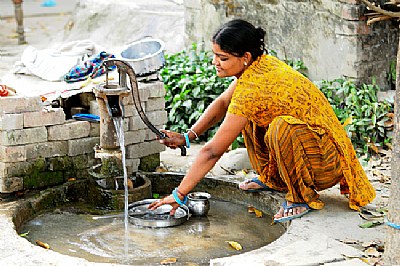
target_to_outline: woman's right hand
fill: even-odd
[[[167,138],[161,139],[159,139],[159,141],[162,145],[163,144],[172,149],[175,149],[179,147],[180,146],[184,146],[186,145],[186,141],[184,136],[182,134],[174,132],[167,130],[159,130],[162,132],[166,134],[167,136]]]

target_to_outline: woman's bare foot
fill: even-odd
[[[295,203],[288,201],[286,201],[286,205],[280,207],[280,210],[274,215],[274,219],[279,219],[285,217],[289,217],[294,216],[299,217],[299,215],[304,214],[310,210],[309,206],[308,209],[306,206],[308,205],[304,204],[304,206],[300,206],[290,207]]]

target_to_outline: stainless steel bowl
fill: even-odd
[[[165,64],[164,52],[165,46],[164,42],[158,39],[147,38],[139,41],[134,42],[126,46],[117,57],[117,59],[120,59],[128,63],[134,70],[136,75],[139,77],[147,76],[155,73],[162,68]]]
[[[188,203],[187,203],[190,213],[191,214],[195,216],[206,216],[210,208],[210,204],[209,200],[211,197],[211,195],[205,192],[193,192],[187,195],[188,199]]]

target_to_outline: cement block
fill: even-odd
[[[134,131],[147,128],[147,127],[138,115],[137,115],[129,118],[129,129],[130,131]]]
[[[124,117],[128,117],[127,118],[134,116],[138,116],[138,113],[134,104],[127,104],[129,105],[124,105]],[[146,104],[145,102],[141,102],[141,106],[144,112],[146,112]]]
[[[140,83],[140,87],[143,88],[148,88],[150,93],[149,96],[149,98],[155,98],[159,97],[164,98],[166,91],[164,87],[164,83],[160,81],[153,81],[155,82],[144,83]]]
[[[68,142],[66,141],[52,141],[50,142],[46,142],[26,145],[26,157],[29,161],[31,159],[42,158],[47,158],[60,156],[64,156],[68,154]]]
[[[153,154],[159,153],[165,150],[165,146],[161,144],[157,141],[151,141],[149,142],[145,142],[137,144],[127,146],[127,152],[126,154],[128,159],[133,159],[140,158]]]
[[[97,101],[98,100],[94,100],[90,101],[90,107],[89,112],[94,115],[100,116],[100,112],[99,107]]]
[[[150,91],[151,87],[141,85],[143,84],[141,83],[139,83],[138,92],[139,90],[139,97],[141,102],[146,102],[150,96]],[[128,97],[123,97],[122,102],[124,106],[127,105],[131,105],[134,103],[133,98],[130,94]]]
[[[24,126],[25,128],[36,127],[51,125],[63,124],[65,121],[65,114],[62,108],[52,108],[50,109],[44,109],[40,111],[36,112],[28,112],[23,114],[24,116]]]
[[[47,141],[47,131],[45,127],[37,127],[33,128],[29,128],[20,130],[5,131],[1,131],[0,134],[0,145],[9,146],[28,144],[34,143],[45,142]]]
[[[68,140],[80,138],[84,138],[89,136],[91,127],[90,122],[86,121],[78,121],[72,120],[68,122],[68,123],[60,125],[51,126],[47,127],[48,133],[48,138],[50,141],[55,140]]]
[[[125,146],[127,146],[133,144],[139,143],[144,141],[146,137],[146,130],[142,129],[142,130],[131,131],[125,132],[124,136],[125,140]]]
[[[158,98],[149,98],[147,102],[146,103],[146,112],[148,112],[160,110],[164,110],[165,108],[165,99],[161,97],[156,97]]]
[[[155,111],[149,112],[148,111],[147,116],[150,122],[154,125],[162,125],[166,123],[167,123],[168,119],[167,116],[167,112],[163,110],[158,110],[160,111]]]
[[[19,145],[21,146],[0,146],[0,157],[2,162],[21,162],[26,160],[26,149],[24,145]]]
[[[81,154],[85,154],[94,153],[94,149],[95,145],[100,143],[100,138],[98,137],[87,137],[89,138],[85,138],[70,140],[68,142],[68,155],[71,156],[76,156]]]
[[[128,175],[132,175],[131,174],[138,171],[139,170],[140,160],[141,159],[126,159],[126,168]]]
[[[14,96],[12,97],[0,97],[0,113],[17,113],[32,112],[36,112],[42,110],[43,106],[40,96],[30,97],[26,97]]]
[[[0,131],[3,130],[8,130],[23,129],[23,114],[10,114],[0,113]]]
[[[23,178],[19,177],[2,177],[0,174],[0,193],[10,193],[24,189],[23,188]]]
[[[100,124],[98,123],[90,123],[90,131],[89,136],[92,137],[99,137],[100,135]]]

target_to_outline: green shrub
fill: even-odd
[[[186,132],[198,119],[204,111],[211,103],[212,101],[225,91],[233,79],[231,78],[219,78],[212,63],[212,56],[211,52],[198,49],[196,44],[192,44],[192,48],[172,55],[166,55],[166,66],[162,69],[161,74],[166,90],[166,109],[168,116],[167,128],[173,131],[180,132]],[[213,127],[199,138],[204,141],[209,140],[214,134],[218,127]]]
[[[166,90],[166,109],[168,115],[167,129],[178,132],[186,132],[197,120],[214,99],[227,89],[233,78],[218,78],[212,63],[212,53],[198,48],[194,43],[191,48],[175,54],[166,55],[166,66],[162,69],[161,74]],[[389,145],[391,140],[388,134],[388,129],[384,124],[391,119],[386,115],[393,111],[393,106],[386,102],[378,102],[377,95],[379,88],[374,81],[370,84],[364,84],[358,87],[352,82],[344,79],[336,79],[331,81],[321,81],[318,86],[328,99],[340,121],[344,123],[350,116],[353,122],[345,127],[347,133],[356,149],[358,154],[365,154],[378,145]],[[301,60],[284,59],[286,63],[306,76],[307,69]],[[220,124],[218,124],[199,137],[201,141],[206,141],[213,137]],[[241,134],[232,145],[233,149],[244,145],[243,138]],[[276,56],[275,52],[271,50],[269,54]]]
[[[390,118],[387,114],[393,111],[393,106],[387,102],[378,102],[377,93],[379,88],[373,79],[372,84],[363,84],[358,87],[350,80],[340,79],[336,79],[332,81],[322,81],[319,86],[321,91],[324,93],[334,110],[339,120],[343,123],[350,118],[352,122],[345,127],[345,129],[359,155],[368,153],[370,148],[374,149],[379,145],[383,146],[390,142],[390,137],[388,137],[388,132],[392,128],[385,127],[385,123],[390,123]]]

